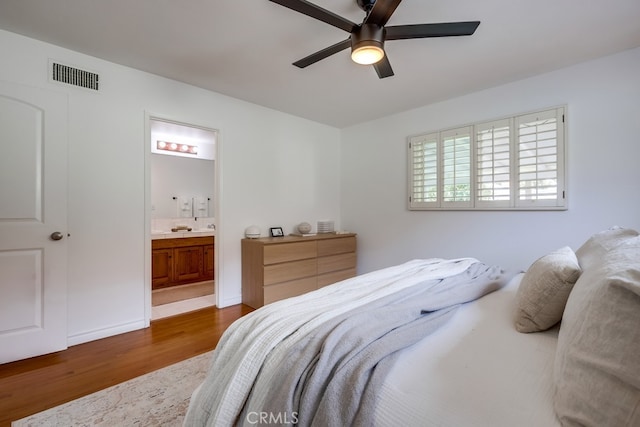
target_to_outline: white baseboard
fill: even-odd
[[[241,295],[237,295],[237,296],[229,298],[227,298],[221,301],[219,301],[219,308],[222,308],[234,305],[241,304],[242,302],[242,297]]]
[[[151,320],[155,320],[180,314],[208,307],[215,306],[215,295],[207,295],[205,296],[197,297],[152,307],[152,316]]]
[[[68,336],[67,340],[68,346],[72,346],[116,335],[123,333],[130,332],[135,330],[142,329],[146,327],[144,319],[139,320],[122,324],[80,333]]]

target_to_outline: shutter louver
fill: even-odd
[[[461,128],[449,132],[443,133],[443,152],[442,156],[443,166],[443,202],[460,204],[460,202],[471,202],[471,135],[470,128]]]
[[[539,202],[546,204],[557,201],[559,197],[559,162],[558,119],[554,110],[547,114],[531,115],[520,117],[518,125],[517,147],[518,155],[518,201],[533,203]]]
[[[502,120],[484,125],[479,125],[476,134],[476,162],[477,200],[480,205],[494,206],[499,205],[508,206],[511,199],[511,184],[510,127],[509,120]]]
[[[437,147],[437,139],[435,135],[427,135],[422,137],[412,139],[410,144],[411,156],[410,172],[411,174],[410,179],[412,182],[411,205],[415,204],[436,203],[438,200]]]

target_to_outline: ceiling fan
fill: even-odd
[[[352,52],[351,56],[354,62],[367,65],[372,64],[381,79],[395,75],[384,49],[384,41],[405,39],[459,36],[472,35],[480,23],[479,21],[436,23],[390,26],[385,26],[393,13],[402,0],[356,0],[359,7],[365,11],[366,15],[362,23],[357,24],[305,0],[269,0],[283,6],[336,27],[350,33],[349,38],[312,54],[293,63],[297,67],[304,68],[343,50],[351,46]]]

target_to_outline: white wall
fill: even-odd
[[[342,223],[345,228],[359,233],[359,272],[365,272],[415,258],[469,256],[507,267],[526,269],[534,260],[548,251],[566,245],[576,248],[593,233],[614,225],[640,228],[640,200],[638,189],[640,182],[640,48],[547,74],[486,90],[342,130]],[[569,210],[560,212],[531,212],[407,211],[406,137],[410,135],[557,106],[568,105],[568,184]]]
[[[68,322],[69,344],[75,344],[142,327],[145,323],[145,294],[150,286],[144,279],[150,264],[145,255],[149,245],[150,212],[145,212],[145,200],[151,200],[145,192],[145,160],[148,144],[145,140],[145,113],[150,112],[156,115],[219,130],[220,155],[216,162],[221,186],[216,247],[220,253],[218,272],[218,296],[222,306],[241,302],[240,242],[246,226],[255,223],[265,231],[272,225],[282,226],[288,233],[297,222],[339,217],[339,133],[337,129],[84,55],[0,30],[0,56],[3,60],[0,75],[2,80],[66,92],[69,98],[69,204],[68,229],[71,234],[69,244]],[[48,58],[99,73],[101,86],[99,93],[47,82]]]

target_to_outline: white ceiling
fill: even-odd
[[[476,20],[482,21],[474,36],[390,41],[385,47],[395,73],[394,77],[379,79],[371,66],[362,66],[351,62],[348,49],[303,69],[295,68],[291,63],[348,37],[343,31],[266,0],[1,0],[0,5],[0,28],[121,64],[191,84],[237,98],[340,128],[563,67],[597,57],[640,46],[640,0],[403,0],[387,25]],[[354,0],[312,0],[318,5],[355,22],[361,22],[365,15]]]

